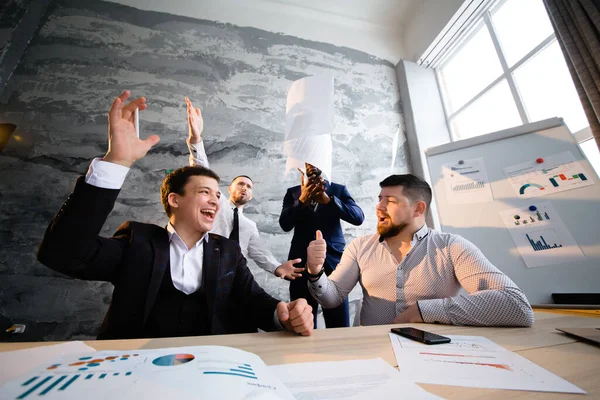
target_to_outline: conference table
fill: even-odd
[[[535,325],[530,328],[500,328],[466,327],[431,324],[413,324],[372,326],[316,330],[312,336],[304,337],[287,332],[273,332],[245,334],[176,338],[93,341],[84,342],[97,350],[128,350],[201,345],[218,345],[235,347],[259,355],[267,365],[291,363],[381,358],[393,366],[398,367],[388,334],[392,327],[410,326],[444,335],[464,335],[483,336],[518,354],[587,391],[588,395],[556,393],[498,390],[427,384],[420,385],[429,392],[447,399],[541,399],[600,398],[600,347],[582,342],[556,331],[556,327],[600,327],[600,317],[574,315],[537,311]],[[32,342],[20,343],[0,343],[0,352],[29,348],[52,344],[57,342]]]

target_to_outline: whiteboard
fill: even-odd
[[[542,121],[482,136],[431,148],[425,152],[432,182],[433,196],[437,206],[441,230],[461,235],[476,245],[496,267],[505,273],[523,290],[531,304],[552,304],[551,293],[600,293],[600,181],[579,147],[571,133],[559,117]],[[500,216],[501,211],[518,207],[526,207],[536,202],[550,202],[586,257],[582,261],[531,268],[527,268]],[[595,181],[594,185],[530,199],[518,198],[514,189],[508,181],[503,168],[568,151],[580,162]],[[484,159],[493,195],[493,201],[473,204],[451,204],[447,199],[441,165],[480,157]]]

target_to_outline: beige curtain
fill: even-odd
[[[600,0],[544,0],[546,7],[554,28],[559,43],[565,58],[598,147],[600,148]]]

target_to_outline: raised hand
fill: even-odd
[[[314,326],[312,308],[305,299],[301,298],[289,303],[281,302],[277,304],[277,315],[283,326],[289,331],[298,333],[304,336],[311,336]]]
[[[160,138],[156,135],[152,135],[145,140],[138,139],[135,127],[134,113],[136,108],[141,111],[147,108],[146,100],[143,96],[125,104],[131,93],[126,89],[120,96],[116,97],[109,111],[108,150],[102,160],[130,167],[137,160],[143,158],[151,148],[159,142]]]
[[[297,278],[302,276],[302,272],[306,269],[304,268],[298,268],[294,267],[294,264],[300,263],[302,260],[300,258],[296,259],[287,261],[279,266],[274,272],[275,275],[283,279],[290,280],[294,280]]]
[[[302,170],[298,168],[298,170],[301,174],[301,192],[299,198],[299,200],[303,206],[308,205],[311,201],[321,189],[320,181],[316,177],[312,176],[307,179],[304,174]]]
[[[320,177],[317,178],[318,189],[315,191],[312,199],[316,202],[320,204],[327,204],[332,200],[326,192],[325,181]]]
[[[203,124],[203,120],[200,109],[198,107],[194,107],[191,101],[186,97],[185,99],[187,106],[188,126],[189,130],[188,143],[195,144],[202,140]]]
[[[321,231],[317,229],[316,234],[316,239],[310,242],[307,248],[307,264],[308,272],[313,275],[317,275],[321,270],[325,261],[326,255],[327,246],[326,242],[323,238]]]

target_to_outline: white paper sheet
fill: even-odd
[[[333,120],[334,110],[334,89],[333,76],[329,74],[303,78],[292,83],[287,96],[285,138],[283,152],[288,157],[286,165],[286,175],[292,170],[299,168],[304,169],[304,163],[307,162],[321,169],[326,178],[331,180],[332,158],[332,145],[331,134],[334,128]]]
[[[532,160],[520,164],[504,168],[504,171],[519,198],[531,198],[579,188],[595,184],[592,177],[580,162],[576,161],[572,153],[567,151],[553,155],[542,157],[543,162],[538,164],[536,160]]]
[[[13,380],[0,388],[0,399],[29,399],[41,396],[45,399],[77,398],[94,399],[120,398],[135,399],[161,398],[198,399],[200,392],[203,399],[294,399],[291,394],[257,355],[233,348],[218,346],[197,346],[148,350],[124,351],[104,351],[63,357],[48,363],[17,380]]]
[[[310,400],[348,399],[359,400],[379,400],[404,398],[411,399],[441,399],[429,393],[416,384],[401,377],[401,374],[381,358],[367,360],[354,360],[330,362],[320,362],[277,365],[269,367],[283,382],[297,399]]]
[[[515,243],[516,247],[526,264],[528,268],[557,264],[563,264],[567,265],[572,262],[585,260],[583,253],[551,204],[547,202],[531,202],[530,206],[505,210],[500,213],[503,221]]]
[[[487,202],[493,201],[492,193],[488,176],[483,158],[475,158],[477,159],[459,160],[453,163],[443,164],[442,169],[445,183],[447,200],[449,204],[465,204]]]
[[[96,351],[91,347],[86,345],[80,341],[74,341],[53,345],[43,346],[27,349],[5,352],[0,352],[0,386],[11,380],[19,377],[25,374],[29,371],[62,355],[66,356],[87,353]]]
[[[445,385],[499,389],[573,393],[587,393],[581,389],[524,358],[499,346],[493,342],[483,337],[471,336],[446,336],[453,340],[449,344],[427,345],[390,333],[390,338],[398,364],[399,371],[406,378],[415,382]]]

